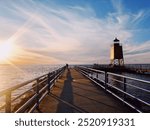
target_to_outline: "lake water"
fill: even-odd
[[[15,85],[23,82],[37,77],[48,73],[49,72],[50,72],[62,66],[63,65],[16,65],[18,66],[10,65],[0,65],[0,91],[14,86]]]

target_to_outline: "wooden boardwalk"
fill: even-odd
[[[100,113],[121,113],[134,112],[132,109],[127,106],[123,105],[124,104],[111,95],[107,93],[102,89],[94,84],[88,79],[81,74],[73,68],[70,69],[65,71],[63,74],[57,81],[53,87],[50,94],[45,97],[41,103],[39,107],[39,111],[36,110],[35,112],[52,113],[56,113],[54,112],[61,113],[70,113],[81,112]]]

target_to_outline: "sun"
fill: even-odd
[[[2,62],[10,59],[12,54],[13,54],[13,47],[12,43],[6,42],[5,43],[1,43],[0,46],[0,62]]]

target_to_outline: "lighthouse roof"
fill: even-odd
[[[120,41],[116,38],[115,37],[114,42],[118,42]]]

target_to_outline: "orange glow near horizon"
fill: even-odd
[[[35,53],[31,51],[26,50],[25,48],[19,47],[19,46],[15,44],[13,40],[7,40],[7,42],[0,42],[0,64],[7,64],[11,65],[14,64],[12,65],[23,64],[37,64],[41,63],[48,64],[57,64],[58,62],[55,58],[39,54],[40,53]]]

